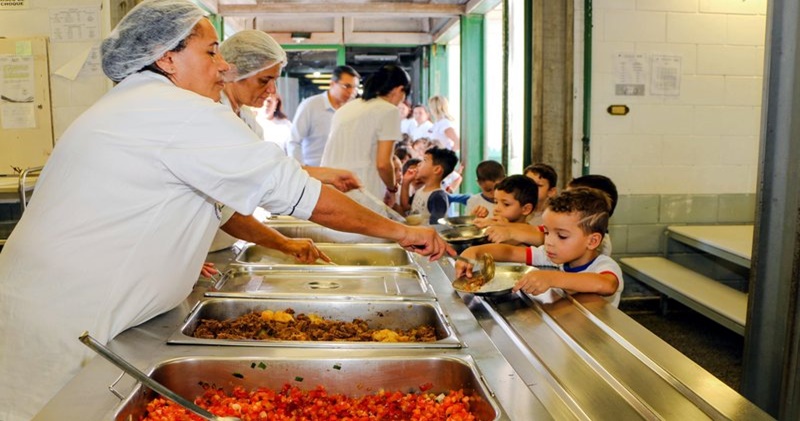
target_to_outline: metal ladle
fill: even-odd
[[[79,338],[81,342],[115,365],[126,373],[162,396],[175,402],[179,405],[199,416],[207,420],[214,421],[242,421],[238,417],[219,417],[195,404],[195,403],[179,395],[170,389],[148,376],[124,359],[90,336],[88,332],[84,332]]]
[[[472,264],[473,266],[480,265],[479,273],[484,279],[487,283],[494,278],[495,274],[495,263],[494,259],[492,255],[488,253],[485,253],[481,256],[480,261],[473,260],[462,256],[457,256],[456,259]]]

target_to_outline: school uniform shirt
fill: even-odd
[[[287,151],[288,155],[295,158],[304,165],[316,167],[320,165],[322,155],[331,130],[332,120],[336,110],[329,100],[327,91],[308,98],[299,105],[292,123],[291,138],[287,145]]]
[[[413,131],[417,126],[416,120],[412,118],[401,119],[401,133],[404,134],[411,136],[411,135]]]
[[[618,287],[614,294],[604,297],[608,301],[615,307],[618,307],[620,301],[621,293],[624,287],[622,272],[620,267],[611,257],[604,255],[599,255],[593,260],[587,264],[577,267],[570,267],[564,264],[554,264],[547,256],[544,245],[536,247],[530,247],[527,249],[526,264],[530,266],[545,267],[556,267],[562,271],[572,273],[579,273],[584,272],[604,274],[612,274],[618,281]]]
[[[321,184],[303,172],[298,163],[282,154],[274,144],[263,142],[231,111],[230,107],[176,86],[166,78],[148,71],[129,75],[74,121],[61,137],[40,176],[30,204],[0,254],[0,417],[5,421],[29,420],[95,354],[77,340],[84,330],[104,344],[123,331],[180,305],[191,292],[219,223],[218,201],[247,216],[259,205],[273,212],[308,219],[319,197]]]
[[[495,202],[485,197],[482,193],[480,193],[470,196],[466,203],[466,207],[465,212],[468,215],[472,215],[476,207],[481,206],[485,207],[489,211],[488,215],[491,216],[493,212],[495,206]]]
[[[416,191],[412,200],[411,212],[421,215],[423,221],[427,221],[427,224],[432,225],[437,224],[439,219],[446,215],[449,205],[448,194],[443,190],[439,189],[428,191],[421,189]]]
[[[454,143],[445,133],[447,129],[452,128],[457,131],[452,121],[446,118],[443,118],[436,121],[428,130],[428,137],[433,140],[438,140],[445,148],[450,149],[454,148]]]
[[[361,180],[363,187],[375,197],[383,198],[386,188],[376,168],[378,141],[398,141],[402,136],[400,129],[400,118],[396,106],[381,98],[374,98],[369,100],[358,99],[347,103],[335,113],[331,126],[331,132],[322,156],[321,165],[327,167],[347,169],[351,171]]]
[[[430,138],[431,133],[430,135],[429,131],[433,125],[433,123],[429,121],[426,121],[421,124],[417,124],[414,120],[415,128],[411,131],[410,135],[413,141],[423,137]]]

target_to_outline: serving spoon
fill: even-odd
[[[481,257],[479,261],[471,259],[461,256],[457,256],[456,259],[472,264],[473,266],[480,265],[479,273],[484,279],[486,283],[493,279],[495,275],[495,270],[496,268],[494,259],[492,255],[488,253],[484,253]]]
[[[162,396],[173,401],[179,405],[199,416],[207,420],[214,421],[241,421],[240,418],[227,416],[223,417],[217,416],[195,404],[195,403],[179,395],[170,389],[145,374],[130,363],[90,336],[88,332],[84,332],[79,338],[82,343],[121,369],[126,373]]]

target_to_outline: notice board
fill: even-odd
[[[44,165],[54,147],[54,138],[52,120],[47,40],[44,36],[33,38],[0,38],[0,175],[15,175],[15,168],[22,169]]]

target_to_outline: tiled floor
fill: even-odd
[[[744,342],[743,337],[723,327],[707,318],[676,302],[670,300],[668,313],[664,316],[660,315],[658,300],[623,300],[618,307],[625,313],[732,388],[738,391],[741,379],[743,351]]]

